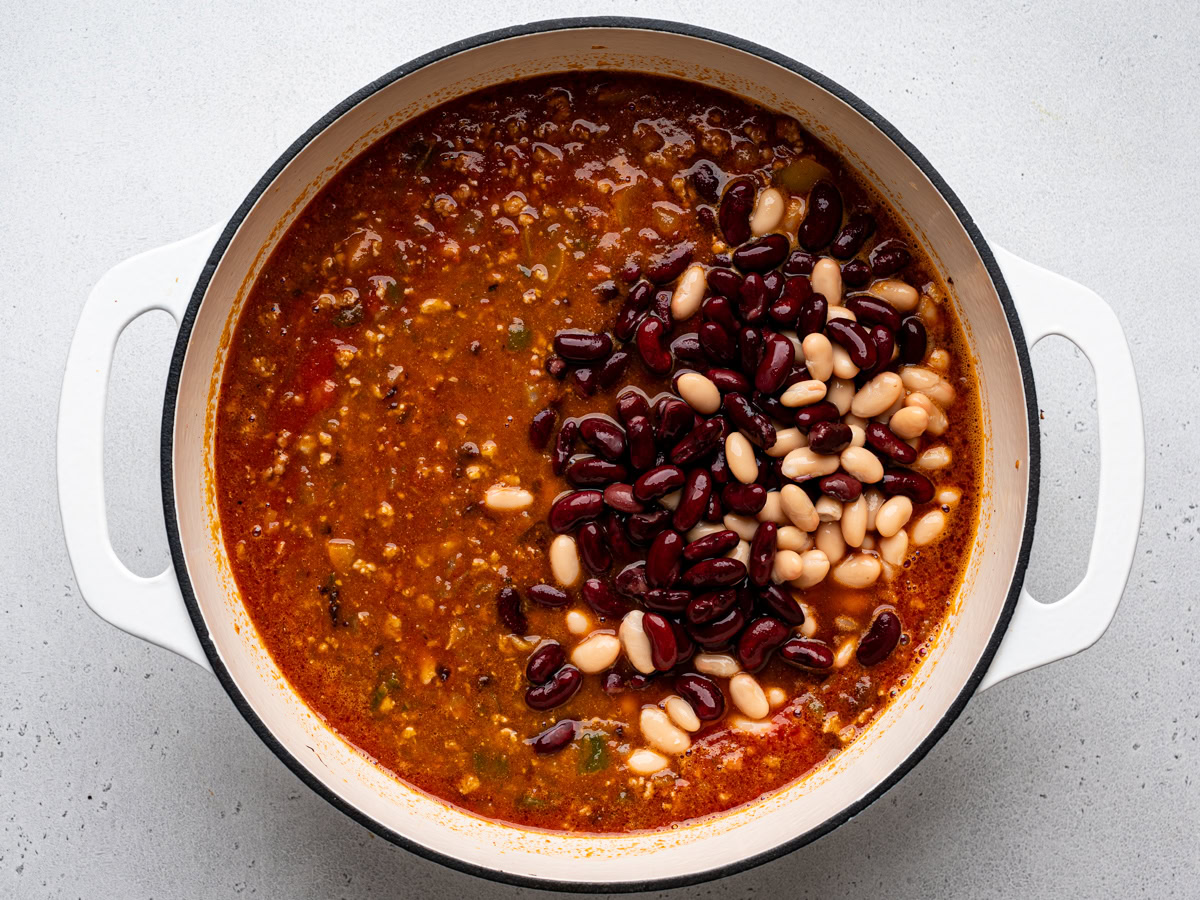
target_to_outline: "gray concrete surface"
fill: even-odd
[[[281,149],[338,100],[400,62],[464,36],[518,21],[607,12],[680,19],[732,31],[792,55],[845,84],[885,114],[932,159],[994,241],[1097,289],[1113,304],[1130,337],[1144,392],[1148,442],[1147,504],[1137,560],[1122,607],[1104,640],[1081,656],[1012,680],[979,697],[923,763],[871,809],[827,838],[760,869],[675,895],[735,897],[1200,897],[1200,701],[1196,686],[1200,385],[1195,209],[1200,208],[1200,21],[1193,5],[1154,2],[774,4],[529,2],[514,8],[397,3],[36,4],[6,5],[0,36],[0,368],[3,523],[0,562],[0,898],[221,898],[512,897],[524,893],[451,872],[380,841],[311,794],[252,734],[211,675],[110,628],[84,607],[66,559],[54,497],[53,424],[63,360],[81,304],[100,273],[128,255],[192,233],[228,214]],[[1082,575],[1096,500],[1094,389],[1087,360],[1061,340],[1034,352],[1044,424],[1043,502],[1029,584],[1043,598],[1061,597]],[[136,322],[124,337],[108,414],[107,479],[117,549],[140,573],[158,572],[168,561],[157,491],[157,428],[172,326],[162,313]]]

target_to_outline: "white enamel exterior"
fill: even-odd
[[[174,498],[179,536],[205,633],[249,710],[296,764],[357,812],[429,851],[510,877],[613,886],[683,877],[743,864],[855,807],[918,750],[962,693],[998,626],[1018,562],[1028,503],[1030,463],[1025,390],[1011,330],[988,272],[957,216],[916,164],[864,116],[813,82],[757,55],[698,37],[633,28],[589,27],[508,38],[457,53],[411,72],[360,102],[309,142],[279,173],[250,210],[217,265],[194,322],[179,378],[173,433]],[[944,275],[953,279],[956,303],[981,373],[987,450],[985,507],[964,590],[956,600],[948,632],[910,686],[871,731],[815,775],[759,803],[709,822],[659,834],[603,837],[528,832],[468,816],[391,778],[339,739],[294,695],[255,634],[230,575],[210,497],[212,408],[229,332],[252,281],[276,241],[311,196],[349,159],[412,115],[472,89],[524,76],[582,66],[664,74],[704,81],[797,116],[805,126],[840,149],[903,215],[923,229],[918,236]],[[164,308],[179,321],[218,231],[210,231],[124,263],[105,276],[90,296],[71,348],[60,407],[59,446],[60,501],[69,551],[82,592],[94,611],[120,627],[208,666],[171,571],[149,580],[135,577],[120,564],[107,541],[101,478],[102,414],[112,352],[122,327],[146,309]],[[997,250],[1031,343],[1052,332],[1079,342],[1096,368],[1102,465],[1097,535],[1086,578],[1066,600],[1043,606],[1023,592],[1010,631],[983,685],[1079,651],[1098,639],[1115,611],[1131,562],[1141,509],[1143,470],[1140,408],[1128,349],[1111,310],[1088,290]]]

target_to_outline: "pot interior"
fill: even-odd
[[[1005,311],[978,251],[950,205],[917,164],[860,111],[802,74],[746,51],[700,36],[633,27],[589,26],[505,37],[443,56],[380,86],[329,122],[281,166],[257,196],[219,260],[195,316],[179,379],[173,434],[173,469],[179,543],[203,625],[248,718],[298,772],[391,837],[398,836],[453,861],[518,878],[616,885],[700,876],[773,850],[858,809],[916,753],[958,701],[1000,623],[1019,555],[1026,516],[1029,452],[1024,381]],[[293,693],[258,638],[241,602],[225,558],[212,490],[214,407],[230,334],[252,282],[277,241],[310,198],[351,158],[404,121],[459,94],[517,78],[583,67],[635,71],[699,80],[796,117],[811,132],[841,152],[911,225],[950,287],[980,372],[986,448],[982,517],[963,592],[955,600],[949,628],[910,686],[870,730],[814,775],[766,799],[711,820],[664,832],[602,837],[525,831],[465,814],[392,778],[342,741]]]

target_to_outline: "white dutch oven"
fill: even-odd
[[[104,276],[88,298],[71,348],[61,399],[58,448],[60,501],[67,544],[79,585],[93,611],[117,626],[212,669],[259,737],[314,790],[373,831],[421,855],[497,880],[565,889],[623,890],[686,884],[747,868],[813,839],[844,822],[882,794],[926,753],[976,692],[1016,673],[1074,654],[1098,640],[1113,616],[1132,562],[1142,505],[1145,465],[1140,406],[1130,354],[1116,317],[1094,292],[987,244],[958,200],[921,154],[874,111],[830,80],[779,54],[728,36],[670,23],[620,18],[546,23],[484,35],[434,52],[386,75],[348,99],[297,140],[262,178],[228,223],[122,263]],[[312,196],[348,161],[382,135],[432,106],[489,84],[582,67],[662,74],[705,82],[794,116],[843,153],[906,218],[952,288],[980,374],[987,447],[983,515],[963,591],[956,599],[949,628],[911,685],[866,734],[815,775],[759,802],[710,821],[661,833],[601,837],[527,831],[467,815],[392,778],[335,736],[295,695],[258,639],[230,574],[212,495],[214,406],[230,334],[253,281],[277,241]],[[1083,349],[1096,372],[1101,462],[1097,524],[1086,576],[1066,598],[1042,605],[1021,588],[1033,531],[1039,475],[1038,416],[1027,349],[1048,334],[1062,334]],[[175,567],[153,578],[136,577],[119,562],[108,540],[102,485],[102,419],[113,348],[123,327],[150,309],[166,309],[180,325],[165,398],[162,432],[163,504]]]

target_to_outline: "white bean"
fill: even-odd
[[[789,550],[801,553],[811,548],[811,538],[808,533],[793,525],[784,525],[778,528],[776,536],[776,545],[778,550]]]
[[[689,544],[690,543],[711,534],[726,530],[724,523],[713,523],[702,521],[687,532],[685,536]]]
[[[819,517],[811,500],[807,494],[800,486],[793,484],[787,484],[782,487],[780,491],[781,506],[784,513],[796,527],[806,532],[814,531],[819,524]]]
[[[841,304],[843,293],[843,281],[840,266],[835,260],[827,257],[821,257],[814,265],[810,278],[812,289],[814,293],[822,294],[827,301],[831,310]]]
[[[940,510],[933,510],[921,517],[912,527],[910,531],[911,542],[916,546],[924,546],[933,542],[941,535],[946,523],[946,515]]]
[[[776,430],[776,442],[765,451],[767,456],[774,458],[781,458],[787,455],[792,450],[808,446],[807,436],[796,427],[790,427]]]
[[[827,309],[827,316],[826,321],[828,322],[839,318],[851,321],[857,321],[857,316],[853,311],[845,307],[838,305],[830,305]]]
[[[909,542],[908,532],[902,529],[891,536],[883,538],[879,541],[879,552],[884,561],[891,566],[896,567],[902,566],[907,554]]]
[[[788,582],[800,577],[803,572],[803,561],[799,553],[789,550],[777,550],[773,560],[771,577],[777,583]]]
[[[904,396],[904,385],[900,376],[893,372],[882,372],[871,379],[855,394],[850,407],[852,414],[868,419],[883,413]]]
[[[639,720],[640,730],[651,747],[666,754],[681,755],[691,747],[691,740],[687,733],[673,724],[665,711],[656,706],[648,706],[642,708]]]
[[[851,547],[860,547],[863,543],[866,536],[867,510],[867,500],[862,494],[853,501],[844,505],[840,522],[843,537],[847,545]]]
[[[903,440],[915,439],[924,433],[929,421],[928,413],[919,406],[905,406],[893,414],[887,423],[893,432]]]
[[[752,235],[761,236],[777,230],[783,220],[787,207],[787,200],[781,191],[772,187],[763,190],[758,194],[755,205],[750,218],[750,224]]]
[[[729,678],[741,671],[740,666],[736,659],[728,654],[708,653],[698,653],[693,659],[693,665],[698,672],[709,676]]]
[[[844,639],[839,644],[834,654],[834,659],[833,668],[838,669],[844,668],[852,659],[857,647],[857,642],[853,639]]]
[[[840,345],[834,345],[832,350],[833,360],[833,373],[839,380],[852,381],[859,373],[859,368],[851,359],[847,350]]]
[[[743,672],[734,676],[729,683],[730,696],[734,704],[743,714],[752,719],[764,719],[769,715],[770,707],[764,692],[755,678],[748,673]]]
[[[819,381],[828,381],[833,372],[833,346],[829,339],[822,333],[811,333],[802,340],[802,351],[805,364],[812,378]]]
[[[937,373],[925,367],[912,365],[903,367],[900,371],[900,377],[905,388],[911,392],[926,392],[937,384],[941,379]]]
[[[585,634],[591,629],[591,622],[587,615],[577,610],[571,610],[567,612],[565,619],[568,631],[573,635],[580,635]]]
[[[881,279],[873,282],[868,288],[868,292],[886,301],[900,312],[906,312],[916,308],[919,298],[917,289],[898,279]]]
[[[688,267],[677,283],[672,296],[670,307],[672,317],[676,320],[685,320],[691,318],[699,311],[706,287],[706,275],[703,265],[694,264]]]
[[[821,524],[816,531],[814,538],[816,549],[822,552],[830,565],[834,565],[841,561],[846,553],[846,545],[839,524],[830,522]]]
[[[682,490],[668,493],[657,499],[657,501],[660,506],[672,511],[676,510],[682,498]]]
[[[876,516],[875,527],[881,537],[886,538],[890,537],[901,531],[911,517],[913,510],[913,505],[910,499],[899,494],[888,499],[880,508]]]
[[[857,448],[865,447],[866,442],[865,427],[855,424],[850,425],[852,436],[850,447]]]
[[[944,506],[953,507],[957,506],[961,499],[961,492],[958,488],[952,487],[940,488],[936,496],[936,502]]]
[[[733,531],[744,541],[751,541],[756,533],[759,523],[755,517],[732,513],[728,513],[723,516],[723,522],[725,529]]]
[[[789,479],[800,480],[832,474],[838,469],[840,462],[839,456],[818,454],[808,446],[791,451],[784,459],[781,468],[782,474]]]
[[[944,408],[951,406],[956,398],[956,390],[948,381],[943,378],[938,381],[935,385],[926,390],[927,395],[934,401]]]
[[[650,642],[645,632],[642,623],[644,613],[640,610],[632,610],[623,617],[619,630],[620,643],[630,663],[640,672],[644,674],[649,674],[654,671]]]
[[[610,667],[616,662],[621,650],[621,640],[610,632],[594,632],[573,648],[570,660],[583,672],[589,674],[599,673]]]
[[[842,514],[842,503],[833,497],[826,495],[821,495],[814,505],[821,523],[840,521]]]
[[[846,587],[856,589],[863,589],[873,584],[877,581],[882,570],[882,566],[879,559],[872,555],[864,553],[856,553],[849,556],[833,569],[832,578],[838,583]]]
[[[836,376],[830,383],[827,390],[826,399],[832,403],[838,409],[839,415],[844,415],[849,412],[853,397],[856,392],[853,380],[846,380]]]
[[[552,540],[548,552],[548,557],[552,575],[559,584],[564,587],[570,587],[578,581],[581,573],[581,565],[575,540],[571,535],[558,535]]]
[[[680,396],[696,411],[706,415],[711,415],[719,410],[721,403],[721,395],[715,384],[704,375],[698,372],[686,372],[677,377],[676,388]]]
[[[884,495],[877,489],[873,488],[864,491],[864,495],[867,499],[868,516],[867,521],[867,530],[872,531],[876,529],[877,513],[885,501]]]
[[[789,520],[783,511],[781,497],[779,491],[773,490],[766,494],[764,506],[756,515],[756,519],[760,522],[769,522],[779,525],[786,525]]]
[[[933,436],[941,436],[948,428],[948,420],[944,412],[924,393],[917,391],[909,394],[905,400],[905,407],[914,407],[922,409],[927,415],[926,431]]]
[[[677,695],[671,695],[664,700],[663,706],[672,722],[677,726],[687,732],[695,732],[699,730],[702,724],[691,705],[683,698]]]
[[[779,398],[783,406],[790,408],[794,408],[812,405],[824,399],[828,390],[824,382],[813,379],[799,382],[788,387]]]
[[[949,447],[942,445],[926,448],[918,457],[914,465],[918,468],[934,471],[950,467],[952,460],[952,454]]]
[[[530,492],[521,488],[500,484],[495,484],[488,488],[485,494],[485,505],[492,510],[504,512],[525,510],[532,506],[534,498]]]
[[[824,552],[819,549],[811,549],[801,554],[803,566],[801,575],[791,582],[792,586],[802,589],[808,589],[823,581],[830,569],[830,561]],[[804,627],[809,627],[809,622],[812,621],[811,630],[804,633],[808,636],[812,636],[816,629],[816,623],[815,616],[810,615],[810,610],[807,606],[804,610],[806,618]]]
[[[797,196],[790,196],[787,202],[784,217],[781,223],[781,231],[788,234],[796,234],[800,224],[804,217],[806,209],[806,204],[804,198]]]
[[[737,479],[744,484],[750,484],[755,482],[758,476],[758,466],[755,459],[753,447],[747,438],[739,432],[735,431],[728,435],[725,444],[726,459],[730,470]]]
[[[851,446],[842,451],[840,459],[841,466],[845,471],[864,484],[873,484],[882,480],[884,471],[882,463],[873,453],[863,447]]]
[[[626,760],[626,764],[630,771],[638,775],[646,776],[651,775],[666,768],[669,764],[669,760],[664,756],[651,750],[642,748],[634,751]]]
[[[751,544],[746,540],[740,540],[729,552],[725,554],[725,558],[737,560],[747,567],[749,565],[751,550]]]
[[[929,353],[927,363],[930,367],[944,373],[949,370],[951,359],[949,353],[944,349],[939,348]]]

